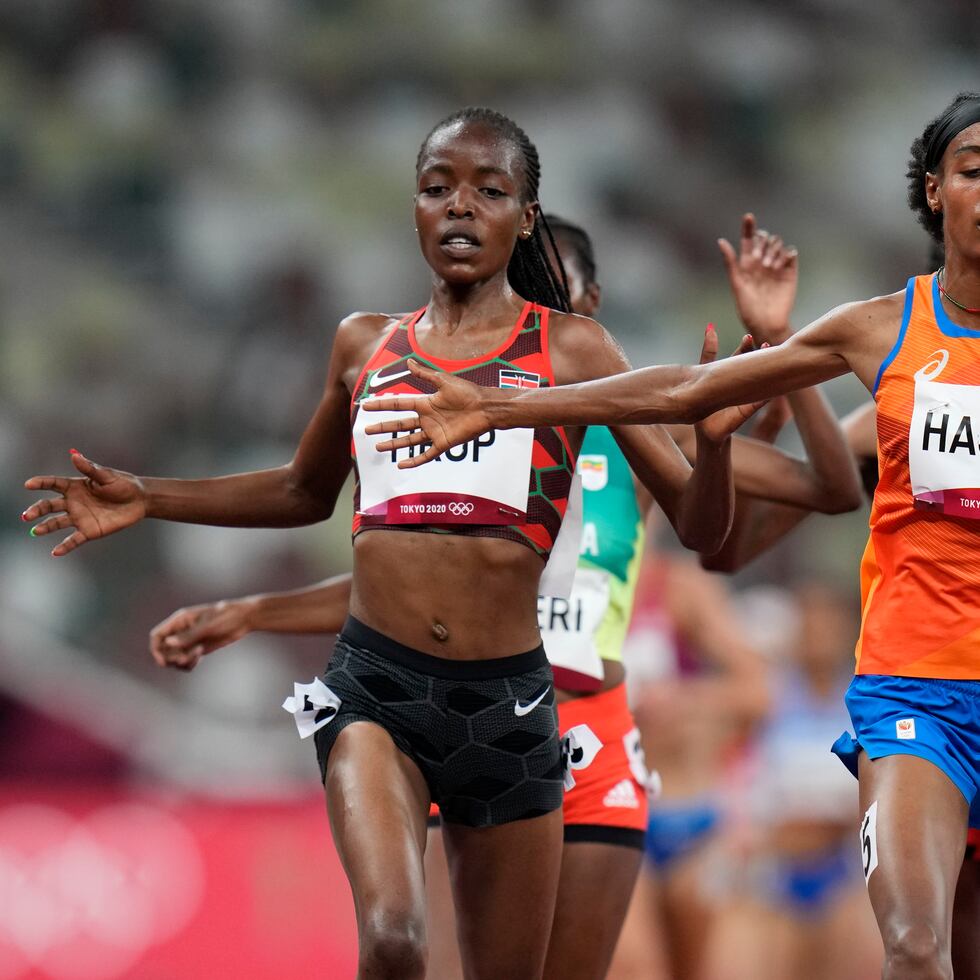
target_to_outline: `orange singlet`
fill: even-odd
[[[870,518],[870,535],[861,566],[862,627],[856,650],[856,673],[959,680],[980,680],[980,510],[980,332],[953,324],[942,307],[935,274],[909,279],[902,325],[894,348],[882,364],[876,382],[878,456],[880,476]]]

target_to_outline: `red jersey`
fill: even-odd
[[[489,433],[417,469],[397,470],[397,454],[378,454],[390,468],[389,481],[400,481],[397,513],[390,499],[362,508],[362,476],[353,439],[352,449],[355,477],[353,536],[375,527],[500,538],[521,542],[546,559],[551,550],[565,513],[576,460],[563,427],[539,427],[530,432],[523,430]],[[434,388],[408,371],[406,361],[410,357],[435,370],[447,372],[486,387],[550,387],[555,383],[548,347],[549,309],[527,302],[509,335],[497,349],[475,359],[453,360],[427,355],[416,342],[415,326],[425,309],[418,310],[395,325],[362,371],[354,390],[351,408],[352,428],[357,421],[360,401],[378,394],[431,394]],[[519,459],[517,466],[528,466],[526,499],[521,481],[518,506],[508,507],[465,493],[419,495],[412,492],[412,475],[427,469],[426,480],[451,479],[456,475],[446,464],[463,461],[484,466],[469,479],[486,482],[500,479],[492,453],[497,453],[498,467]],[[519,444],[521,431],[529,436],[523,457],[518,447],[508,454],[502,447],[507,439]],[[415,447],[400,452],[411,455],[418,451]],[[423,499],[430,503],[403,503]],[[510,472],[511,482],[519,474]]]

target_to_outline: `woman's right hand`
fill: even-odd
[[[756,340],[774,345],[782,342],[790,335],[790,316],[795,300],[798,282],[798,254],[796,249],[785,245],[780,237],[758,228],[753,214],[747,212],[742,219],[741,236],[738,254],[726,238],[718,240],[740,319]]]
[[[138,477],[126,472],[98,465],[73,449],[71,459],[81,477],[35,476],[25,482],[26,489],[55,491],[57,496],[41,499],[26,509],[20,517],[26,523],[51,514],[31,529],[31,535],[36,537],[73,527],[73,532],[51,551],[56,558],[69,553],[88,541],[107,536],[138,522],[146,516],[145,490]]]
[[[152,629],[150,636],[150,649],[155,662],[162,667],[171,667],[186,671],[192,670],[203,656],[240,639],[251,631],[248,615],[251,602],[247,599],[227,600],[179,609]]]
[[[406,447],[424,445],[424,451],[397,461],[398,469],[413,468],[435,459],[445,452],[491,430],[492,426],[483,410],[482,399],[490,397],[498,389],[488,389],[448,373],[433,370],[410,358],[406,363],[414,376],[430,383],[435,391],[430,395],[393,395],[364,400],[360,404],[361,410],[415,413],[381,423],[368,424],[365,431],[369,435],[393,434],[393,438],[376,442],[375,449],[379,452],[393,452]],[[399,431],[407,434],[398,436]]]

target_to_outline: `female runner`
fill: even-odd
[[[349,616],[307,719],[314,727],[333,835],[352,888],[359,931],[360,977],[422,977],[426,962],[423,856],[429,801],[440,805],[464,970],[469,977],[540,977],[544,965],[560,867],[563,772],[551,675],[537,629],[537,587],[564,514],[583,431],[548,426],[525,432],[486,435],[441,460],[426,478],[405,480],[395,454],[375,455],[360,409],[378,393],[434,390],[415,381],[405,363],[411,355],[444,372],[515,390],[583,381],[629,370],[622,351],[594,321],[567,313],[566,292],[547,259],[537,201],[540,170],[536,150],[516,124],[491,110],[469,108],[439,123],[419,149],[415,214],[421,250],[433,273],[428,306],[405,318],[356,313],[340,324],[323,397],[290,464],[275,469],[206,480],[141,479],[71,454],[82,478],[34,477],[26,486],[58,493],[23,512],[35,535],[75,528],[52,552],[57,557],[147,517],[236,526],[295,526],[328,518],[354,459],[356,465],[354,566]],[[711,551],[721,544],[730,522],[728,434],[751,409],[734,409],[701,426],[697,473],[659,428],[625,429],[617,436],[632,467],[649,486],[687,544]]]
[[[784,539],[812,510],[766,501],[764,495],[752,500],[738,494],[732,529],[722,549],[714,555],[702,557],[702,564],[711,570],[735,572]],[[976,941],[980,928],[980,829],[975,806],[971,813],[966,850],[956,889],[953,910],[951,946],[952,965],[957,980],[980,980],[980,944]],[[876,404],[871,402],[856,409],[841,420],[841,427],[857,464],[869,501],[874,497],[879,478]],[[942,260],[942,224],[935,221],[926,201],[923,186],[925,145],[916,144],[909,170],[910,202],[932,235],[939,265]],[[789,395],[793,405],[779,405],[785,398],[775,399],[759,417],[754,433],[755,437],[772,443],[791,414],[798,417],[811,408],[800,396],[813,397],[807,392],[796,392]],[[755,337],[772,345],[782,343],[790,335],[786,326],[755,322],[751,327]],[[746,271],[726,253],[726,265],[735,296],[741,295],[736,284]],[[815,447],[811,454],[818,462],[823,449]]]
[[[417,414],[375,426],[375,431],[425,430],[380,442],[379,452],[432,439],[432,446],[400,466],[415,466],[492,426],[687,421],[734,401],[783,394],[853,371],[875,397],[881,474],[871,518],[871,535],[862,566],[863,621],[857,652],[857,674],[846,696],[857,739],[836,749],[856,761],[860,787],[862,848],[870,896],[885,945],[885,978],[952,977],[950,936],[954,896],[980,780],[980,622],[980,555],[974,521],[980,513],[973,420],[980,408],[980,94],[962,94],[928,125],[912,149],[924,172],[919,188],[931,227],[941,227],[947,265],[936,275],[912,278],[904,291],[837,308],[778,346],[712,365],[649,367],[618,378],[551,391],[489,392],[439,377],[434,397],[394,398],[385,408]],[[426,369],[412,366],[423,379],[433,377]]]
[[[569,600],[541,597],[538,604],[539,624],[556,677],[560,732],[584,722],[605,745],[589,769],[576,773],[576,786],[566,793],[564,807],[565,840],[556,912],[545,972],[548,977],[589,978],[605,976],[639,867],[647,816],[644,769],[624,695],[621,645],[630,612],[637,564],[651,497],[631,477],[628,465],[606,429],[588,429],[578,464],[585,477],[583,538],[578,576]],[[347,612],[350,578],[344,575],[309,589],[219,602],[177,611],[151,631],[151,651],[159,664],[191,669],[201,657],[255,630],[339,632]],[[445,855],[437,820],[430,828],[425,857],[430,953],[429,974],[447,980],[461,972],[452,925],[454,914],[446,883]],[[567,278],[573,311],[589,316],[596,312],[601,295],[592,243],[583,229],[549,215],[548,219]],[[847,471],[821,498],[819,477],[797,467],[795,462],[770,449],[757,463],[766,472],[776,472],[790,500],[818,500],[836,510],[847,502],[852,491]],[[738,302],[747,317],[762,320],[765,295],[756,283],[741,289]],[[807,445],[816,454],[834,456],[835,449],[827,444]],[[588,908],[589,929],[582,929],[583,908]]]

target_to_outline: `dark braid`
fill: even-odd
[[[518,238],[507,269],[508,280],[514,291],[527,300],[565,312],[570,311],[566,273],[558,257],[554,266],[548,259],[542,227],[557,255],[554,237],[540,208],[529,238]],[[520,127],[509,118],[491,109],[482,107],[469,107],[458,111],[439,122],[427,135],[419,150],[416,166],[418,171],[429,143],[434,134],[445,128],[459,123],[485,125],[512,143],[520,152],[522,164],[521,203],[538,202],[541,169],[537,149]]]
[[[586,281],[587,285],[595,284],[597,280],[597,269],[593,244],[589,235],[582,227],[558,216],[552,214],[547,216],[548,225],[556,238],[566,243],[574,252]]]
[[[941,211],[934,213],[929,207],[925,192],[926,158],[930,142],[938,127],[944,123],[955,110],[965,103],[980,100],[980,94],[976,93],[962,92],[948,105],[944,111],[926,126],[921,136],[915,139],[911,147],[911,155],[906,176],[908,180],[908,203],[920,223],[940,247],[944,245],[943,230],[943,215]]]

